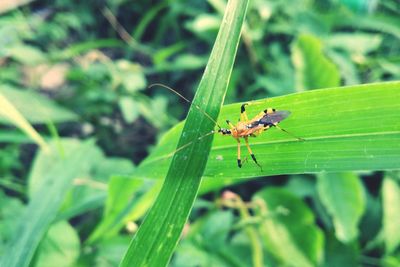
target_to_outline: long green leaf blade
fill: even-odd
[[[25,212],[21,217],[19,221],[19,226],[13,239],[8,245],[2,261],[0,261],[0,266],[15,267],[21,267],[28,266],[40,241],[55,218],[64,198],[66,193],[72,184],[72,180],[85,171],[88,167],[88,161],[90,161],[90,152],[93,147],[92,141],[75,147],[62,159],[60,159],[57,151],[45,152],[41,151],[41,153],[53,153],[53,158],[59,159],[56,163],[48,167],[47,172],[43,178],[44,182],[31,197]]]
[[[251,160],[240,169],[236,166],[236,141],[230,137],[220,136],[215,137],[204,176],[215,178],[247,178],[271,175],[305,173],[332,172],[359,170],[384,170],[400,168],[400,101],[400,82],[389,82],[309,91],[273,98],[257,100],[247,109],[251,118],[266,107],[273,107],[279,110],[289,110],[292,114],[281,123],[281,127],[307,140],[302,142],[295,139],[276,129],[271,129],[256,138],[251,138],[250,141],[253,151],[263,168],[262,172]],[[166,134],[152,154],[136,169],[135,177],[156,178],[163,178],[177,142],[177,137],[182,129],[180,124]],[[223,106],[218,122],[222,124],[225,119],[233,120],[239,116],[240,108],[240,103]]]
[[[129,248],[120,266],[166,266],[177,243],[196,196],[211,147],[212,137],[208,136],[190,146],[177,152],[172,161],[165,182],[157,199],[131,243]],[[249,1],[235,0],[230,0],[227,6],[221,27],[193,103],[199,106],[213,118],[217,118],[225,95],[238,45],[241,30],[247,7]],[[179,141],[178,146],[181,147],[211,131],[215,127],[213,123],[192,105]]]

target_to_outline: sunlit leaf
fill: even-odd
[[[400,187],[396,181],[390,177],[386,177],[384,180],[382,189],[383,207],[383,231],[386,248],[386,251],[388,254],[394,252],[396,248],[400,245]]]
[[[180,236],[184,225],[188,217],[197,193],[210,150],[212,139],[210,135],[209,138],[204,138],[189,149],[178,152],[171,163],[165,181],[156,201],[150,210],[131,243],[129,248],[122,261],[120,266],[165,266],[169,261]],[[237,50],[240,34],[249,1],[240,1],[232,0],[228,2],[223,21],[203,76],[193,102],[201,107],[215,119],[218,115],[225,95]],[[200,115],[193,104],[188,114],[186,123],[180,137],[179,146],[183,145],[210,131],[214,127],[213,123]]]
[[[321,41],[317,38],[311,35],[302,34],[298,38],[292,48],[292,58],[296,71],[296,89],[300,91],[309,89],[313,89],[331,87],[339,86],[340,78],[337,67],[324,55]]]
[[[256,138],[249,139],[252,149],[263,168],[262,172],[250,159],[245,147],[242,147],[242,157],[248,157],[248,162],[238,169],[236,161],[237,143],[232,137],[215,136],[212,148],[204,175],[205,177],[234,179],[256,177],[280,174],[315,173],[323,171],[334,172],[357,170],[375,170],[396,169],[400,168],[400,95],[400,82],[391,82],[318,90],[259,100],[253,102],[247,109],[250,117],[254,116],[262,110],[268,107],[273,107],[279,110],[289,110],[293,113],[280,124],[281,127],[306,140],[302,142],[276,129],[271,129]],[[178,125],[169,131],[160,141],[157,147],[148,158],[144,160],[134,173],[134,177],[153,178],[163,178],[175,150],[182,125]],[[227,118],[233,121],[239,117],[241,103],[223,106],[218,122],[222,125]],[[193,145],[183,149],[190,149]]]
[[[352,173],[323,173],[325,174],[320,174],[317,180],[317,185],[319,197],[329,213],[332,217],[335,229],[336,238],[344,243],[348,243],[358,237],[358,224],[363,214],[366,205],[366,201],[363,186],[358,176]]]

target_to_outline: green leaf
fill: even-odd
[[[319,197],[329,213],[332,217],[335,230],[335,234],[337,239],[345,243],[347,243],[358,237],[359,232],[358,225],[366,207],[366,201],[362,183],[357,175],[352,173],[323,173],[325,174],[320,174],[317,180],[317,186]]]
[[[79,256],[80,252],[80,242],[78,234],[75,230],[68,222],[64,221],[60,221],[50,227],[47,233],[41,242],[36,254],[35,258],[35,262],[34,266],[41,267],[50,267],[54,266],[63,267],[70,267],[75,263]]]
[[[328,234],[326,238],[325,256],[324,267],[332,267],[355,266],[359,266],[360,260],[359,258],[360,252],[358,248],[358,244],[356,242],[352,242],[348,244],[344,244],[340,242],[332,235]]]
[[[87,142],[79,146],[74,147],[69,153],[64,155],[63,160],[49,166],[46,173],[44,173],[43,181],[40,186],[31,197],[24,213],[17,223],[18,229],[12,240],[7,245],[5,254],[8,257],[3,257],[0,262],[0,266],[17,267],[23,267],[28,266],[40,241],[55,218],[65,196],[72,184],[72,180],[81,174],[86,172],[91,159],[87,157],[93,148],[93,142]],[[41,151],[38,153],[52,153],[54,158],[60,158],[59,153],[54,150],[46,152]]]
[[[254,202],[262,200],[265,204],[265,210],[266,214],[261,214],[266,217],[260,226],[259,231],[266,248],[276,257],[284,263],[290,266],[307,267],[318,266],[321,261],[323,256],[324,238],[321,230],[315,225],[313,213],[304,202],[294,195],[283,189],[275,188],[267,188],[257,193],[254,198]],[[278,212],[281,210],[285,210],[285,212]]]
[[[4,252],[5,246],[10,240],[16,232],[17,228],[15,223],[24,211],[24,206],[22,202],[17,198],[8,197],[0,189],[0,255],[5,255]]]
[[[4,95],[16,108],[30,123],[48,123],[50,120],[54,123],[72,121],[77,119],[77,116],[73,113],[57,105],[52,101],[41,95],[31,90],[20,90],[7,86],[2,85],[0,89],[0,94]],[[1,117],[0,117],[0,123],[10,123]]]
[[[400,244],[400,187],[396,181],[389,177],[385,177],[383,184],[382,190],[383,206],[383,232],[386,248],[386,253],[389,254],[395,251],[395,250]]]
[[[179,239],[181,232],[189,214],[196,196],[211,147],[212,137],[208,136],[192,146],[175,154],[159,196],[140,227],[122,261],[120,266],[166,266]],[[181,146],[211,131],[214,126],[213,122],[198,111],[195,105],[199,106],[212,117],[216,119],[218,115],[225,95],[238,45],[241,30],[249,1],[240,1],[230,0],[227,6],[224,18],[209,60],[192,105],[179,141],[178,146]]]
[[[215,136],[212,148],[204,175],[205,177],[235,179],[284,174],[351,171],[352,170],[375,170],[396,169],[400,168],[400,101],[400,82],[391,82],[316,90],[254,101],[247,109],[250,118],[268,107],[273,107],[279,110],[288,110],[292,112],[291,116],[281,123],[281,127],[307,140],[302,142],[296,140],[277,129],[271,129],[256,138],[250,138],[250,144],[259,162],[263,167],[263,172],[250,160],[241,169],[237,168],[236,159],[237,144],[233,138],[219,135]],[[171,158],[176,148],[177,141],[183,125],[178,125],[165,134],[151,154],[134,172],[134,177],[151,178],[163,178],[170,163]],[[223,106],[218,122],[222,124],[226,119],[234,120],[239,117],[241,103]],[[194,147],[191,145],[181,150],[188,149]],[[242,155],[249,157],[245,150]],[[197,139],[193,138],[188,143]]]
[[[232,251],[234,248],[228,235],[233,225],[233,221],[234,217],[231,211],[217,211],[209,214],[196,221],[188,227],[189,233],[186,235],[184,240],[178,246],[170,266],[176,267],[215,266],[244,266],[244,262],[249,263],[251,262],[251,253],[247,254],[247,259],[243,258],[238,258]]]
[[[45,62],[46,61],[46,57],[44,53],[36,47],[27,45],[20,44],[16,44],[6,49],[5,54],[6,52],[6,55],[23,64],[29,65],[33,65]]]
[[[0,107],[1,105],[0,114],[0,124],[2,119],[16,126],[26,133],[29,137],[43,149],[48,149],[48,145],[40,135],[19,111],[7,97],[5,97],[0,93]]]
[[[93,242],[97,239],[102,238],[106,238],[116,234],[119,229],[122,228],[126,216],[135,206],[135,200],[138,200],[133,197],[133,194],[137,193],[143,184],[144,180],[134,179],[128,179],[125,177],[116,176],[111,179],[109,183],[108,194],[104,215],[101,223],[97,226],[95,231],[91,235],[88,242]]]
[[[302,34],[298,38],[292,48],[292,60],[296,70],[296,89],[300,91],[319,88],[334,87],[340,85],[340,76],[337,67],[323,54],[322,45],[318,38],[311,35]]]

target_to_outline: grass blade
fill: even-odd
[[[212,137],[208,136],[188,147],[179,151],[175,154],[159,196],[139,229],[123,259],[120,266],[166,266],[179,239],[182,230],[191,209],[198,190],[212,142]],[[208,63],[193,102],[200,107],[214,118],[218,116],[226,91],[238,45],[241,30],[247,7],[249,1],[235,0],[230,0],[225,11],[225,15]],[[180,147],[199,138],[213,129],[213,123],[192,105],[182,132],[178,145]]]
[[[20,219],[18,229],[15,233],[14,239],[8,244],[5,253],[6,257],[2,258],[0,262],[0,266],[15,267],[23,267],[28,266],[40,241],[55,218],[69,187],[72,185],[72,179],[83,173],[88,166],[93,146],[92,142],[77,146],[68,153],[63,160],[59,160],[54,164],[50,165],[45,176],[44,181],[31,198],[25,212]],[[54,157],[59,159],[57,150],[52,150]]]
[[[400,101],[400,82],[389,82],[309,91],[273,98],[257,100],[247,109],[250,118],[267,107],[273,107],[279,110],[290,110],[293,114],[279,125],[296,135],[305,138],[305,142],[300,142],[276,129],[271,129],[256,138],[249,139],[254,153],[263,167],[263,173],[251,160],[240,169],[236,165],[236,141],[229,137],[215,136],[204,176],[215,178],[247,178],[271,175],[287,174],[349,171],[356,170],[384,170],[400,168]],[[158,178],[163,178],[169,163],[177,142],[176,136],[180,133],[182,125],[178,125],[165,135],[158,146],[148,158],[135,170],[135,177]],[[233,120],[239,116],[240,103],[223,106],[218,122],[222,123],[226,119]]]
[[[8,121],[16,126],[26,133],[31,139],[35,141],[35,143],[43,149],[48,151],[48,146],[44,139],[41,136],[32,126],[22,114],[15,107],[9,100],[0,93],[0,122],[2,116]]]

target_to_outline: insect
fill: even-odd
[[[248,141],[249,137],[256,137],[267,130],[274,127],[286,133],[299,141],[304,141],[304,139],[295,136],[278,125],[283,120],[287,118],[292,112],[285,110],[277,110],[273,108],[267,108],[253,118],[249,120],[246,111],[246,107],[250,103],[245,103],[241,105],[240,112],[240,117],[238,123],[235,125],[228,120],[226,122],[230,128],[222,128],[211,116],[201,109],[198,105],[193,105],[208,118],[216,124],[219,129],[217,131],[213,131],[205,135],[198,138],[199,140],[210,134],[217,133],[226,136],[232,136],[237,142],[237,164],[240,169],[242,167],[241,152],[241,144],[240,139],[243,138],[245,142],[248,151],[252,159],[260,168],[262,171],[262,167],[258,162],[252,150]],[[156,83],[149,86],[149,87],[160,86],[171,91],[189,103],[193,103],[189,100],[173,89],[165,85]],[[177,151],[191,144],[191,142],[177,149]]]

